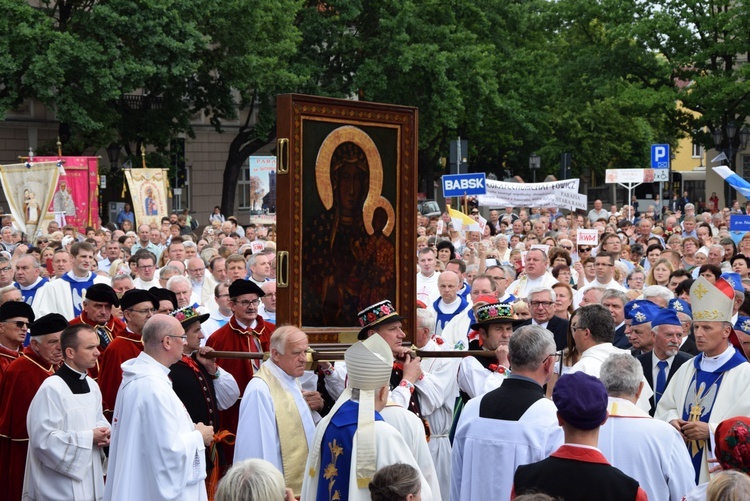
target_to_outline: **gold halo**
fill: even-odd
[[[319,197],[325,209],[330,210],[333,205],[333,197],[330,174],[331,159],[336,148],[341,144],[347,142],[352,142],[362,149],[366,156],[369,168],[369,186],[363,209],[363,216],[366,232],[372,236],[373,232],[372,219],[376,207],[384,208],[389,218],[383,231],[386,236],[390,235],[395,222],[395,213],[389,201],[381,196],[383,177],[382,161],[377,147],[372,139],[362,130],[354,126],[346,125],[338,128],[329,133],[320,146],[316,160],[315,166],[316,184]]]

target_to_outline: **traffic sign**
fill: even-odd
[[[447,197],[470,195],[484,195],[486,192],[485,177],[485,173],[472,173],[470,174],[442,175],[443,191],[443,195]]]
[[[670,144],[652,144],[651,147],[651,169],[669,169],[670,157]]]

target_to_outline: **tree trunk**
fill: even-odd
[[[221,205],[221,213],[227,216],[235,214],[235,202],[237,185],[240,177],[241,170],[245,165],[250,155],[256,152],[275,137],[275,126],[266,138],[253,137],[255,134],[255,128],[251,127],[243,126],[233,140],[230,146],[223,176],[223,181]]]

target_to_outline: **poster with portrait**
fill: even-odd
[[[79,233],[84,234],[87,226],[99,227],[98,182],[98,171],[99,157],[93,156],[46,156],[44,157],[35,157],[34,161],[53,161],[62,163],[64,173],[59,176],[52,200],[48,203],[43,225],[45,229],[48,222],[54,220],[62,227],[67,224],[75,227]]]
[[[133,210],[136,222],[136,228],[141,224],[160,223],[161,218],[169,215],[168,200],[168,170],[152,168],[135,168],[124,170],[133,203]]]
[[[31,240],[35,239],[40,231],[45,207],[50,203],[59,175],[58,160],[42,162],[33,161],[26,163],[4,165],[0,166],[0,178],[2,186],[13,220],[13,226],[26,234]]]
[[[408,318],[403,326],[409,336],[413,331],[415,312],[415,250],[414,235],[416,207],[417,112],[415,108],[296,95],[285,95],[277,97],[277,216],[290,224],[277,225],[277,321],[302,326],[314,342],[354,342],[358,329],[357,313],[370,305],[386,299],[392,301],[399,313]]]

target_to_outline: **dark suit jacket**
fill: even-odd
[[[625,334],[626,325],[624,323],[620,328],[616,329],[613,344],[616,347],[624,349],[629,349],[633,347]]]
[[[649,352],[637,357],[642,366],[644,374],[648,383],[655,393],[655,388],[653,378],[653,352]],[[685,352],[679,351],[673,361],[667,376],[667,385],[682,364],[692,359],[693,357]],[[655,404],[654,395],[650,399],[651,407],[649,413],[653,418],[655,411]]]
[[[679,350],[693,356],[697,356],[700,353],[697,347],[693,334],[690,334],[685,341]]]
[[[557,350],[563,350],[567,345],[567,331],[569,322],[554,315],[551,320],[548,322],[547,329],[553,334]],[[532,319],[528,319],[513,327],[517,328],[523,326],[532,324]]]

